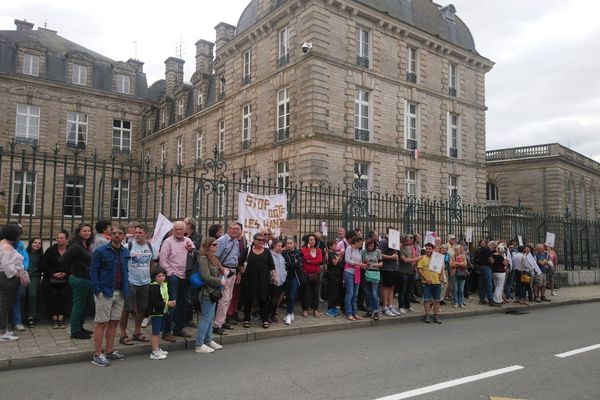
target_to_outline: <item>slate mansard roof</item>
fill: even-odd
[[[464,49],[476,53],[475,43],[469,29],[461,19],[454,15],[456,9],[452,5],[442,7],[430,0],[352,0],[356,2],[388,15],[396,19]],[[248,29],[258,21],[259,0],[252,0],[240,16],[236,30],[236,35]],[[287,0],[277,0],[276,7],[282,5]]]

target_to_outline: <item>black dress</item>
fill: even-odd
[[[275,266],[269,250],[265,249],[262,254],[257,255],[253,250],[250,251],[247,261],[247,265],[244,273],[243,273],[240,285],[240,293],[242,298],[246,299],[250,298],[255,299],[265,300],[269,299],[269,289],[271,281],[271,271],[275,269]]]

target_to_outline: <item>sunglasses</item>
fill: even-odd
[[[259,241],[265,241],[265,239],[263,238],[257,238],[254,240]]]
[[[211,243],[210,246],[218,246],[218,244],[216,243]]]

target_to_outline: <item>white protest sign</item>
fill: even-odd
[[[400,231],[392,229],[391,228],[388,232],[388,247],[392,249],[399,250],[400,250]]]
[[[437,273],[441,273],[444,267],[444,255],[441,253],[433,251],[431,259],[429,266],[429,270],[430,270]]]
[[[465,241],[468,243],[472,243],[473,241],[473,227],[467,227],[466,230],[466,237]]]
[[[326,221],[322,221],[321,224],[321,232],[324,237],[328,236],[328,225]]]
[[[554,247],[556,235],[554,233],[548,232],[547,231],[546,236],[545,244],[550,247]]]
[[[161,213],[159,213],[155,226],[154,230],[153,235],[150,241],[152,246],[153,251],[158,252],[162,243],[163,239],[168,232],[173,228],[173,223]]]
[[[244,230],[243,234],[249,240],[262,229],[269,228],[273,231],[275,237],[279,237],[281,233],[281,222],[287,220],[287,197],[286,193],[274,195],[260,195],[247,192],[240,192],[238,199],[238,221],[242,223]]]
[[[436,233],[431,231],[427,231],[425,236],[425,240],[424,244],[430,243],[435,245],[435,241]]]
[[[523,246],[523,239],[521,235],[518,235],[518,242],[519,246]]]

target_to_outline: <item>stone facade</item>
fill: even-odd
[[[148,116],[148,121],[158,121],[157,126],[148,126],[143,142],[145,154],[153,163],[159,159],[170,170],[179,162],[184,169],[191,168],[200,160],[211,156],[216,145],[233,173],[241,174],[243,170],[275,181],[284,174],[290,179],[313,183],[351,184],[358,179],[366,181],[369,189],[382,192],[405,193],[441,198],[448,197],[453,175],[457,193],[467,202],[477,202],[485,196],[485,75],[494,64],[473,50],[449,42],[398,19],[355,1],[303,1],[297,2],[252,0],[236,27],[222,23],[216,26],[216,58],[211,58],[212,43],[202,40],[197,43],[197,62],[191,85],[180,84],[166,71],[166,88],[177,88],[163,92],[159,104]],[[412,105],[416,121],[414,143],[408,140],[409,109]],[[409,76],[409,47],[416,51],[414,78]],[[305,42],[312,42],[312,49],[304,53],[300,45]],[[453,142],[448,138],[453,126],[457,136]],[[405,179],[414,172],[414,186]],[[178,139],[186,144],[184,150],[178,150]],[[418,6],[430,6],[427,0]],[[433,9],[442,15],[445,9]],[[414,146],[420,155],[415,157]]]
[[[486,162],[488,181],[488,204],[493,205],[514,206],[520,203],[525,208],[536,213],[551,215],[565,215],[566,210],[569,209],[569,215],[581,219],[598,219],[599,215],[598,198],[600,186],[600,164],[593,160],[559,144],[558,143],[534,146],[492,150],[486,153]]]

